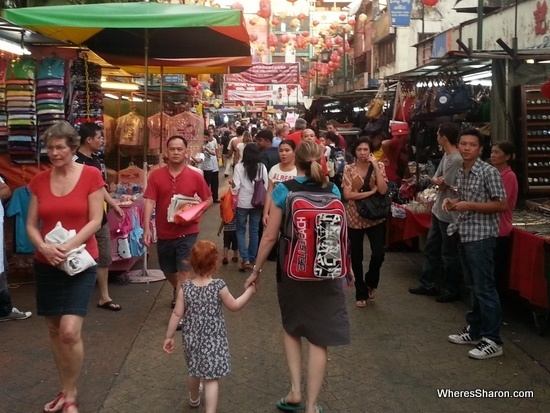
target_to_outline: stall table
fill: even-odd
[[[509,287],[512,290],[516,291],[531,304],[537,333],[544,334],[547,327],[549,307],[548,296],[549,296],[548,283],[550,276],[550,237],[534,234],[522,229],[514,228],[512,232],[512,246]]]
[[[431,221],[431,213],[415,213],[405,208],[406,214],[406,218],[399,218],[390,216],[387,221],[387,238],[386,245],[387,247],[398,242],[405,241],[409,241],[412,239],[427,233],[429,229]]]

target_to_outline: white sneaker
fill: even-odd
[[[478,339],[474,339],[469,335],[470,326],[466,326],[461,333],[457,334],[449,335],[448,338],[449,341],[456,344],[467,344],[476,345],[481,341]]]
[[[12,312],[8,315],[4,317],[0,317],[0,321],[22,320],[26,319],[32,316],[32,312],[29,311],[23,312],[14,307],[12,307]]]
[[[503,355],[503,346],[497,344],[493,341],[486,338],[482,338],[478,345],[473,349],[468,352],[469,357],[481,360],[499,356]]]

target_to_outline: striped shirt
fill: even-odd
[[[498,170],[492,166],[481,160],[477,159],[469,172],[465,174],[463,164],[457,171],[456,183],[460,200],[469,202],[486,203],[498,199],[505,199],[506,195],[500,174]],[[499,224],[499,213],[483,213],[469,210],[460,213],[456,222],[450,224],[447,229],[448,236],[458,231],[460,242],[470,242],[498,236]]]

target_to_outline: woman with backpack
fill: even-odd
[[[249,144],[243,147],[243,161],[235,165],[234,172],[234,177],[228,181],[233,195],[238,195],[238,200],[236,212],[237,234],[238,246],[242,261],[239,271],[243,272],[248,270],[253,266],[250,264],[255,262],[258,249],[258,234],[259,226],[262,215],[263,207],[257,208],[252,205],[252,200],[254,193],[255,181],[261,179],[266,190],[268,185],[268,174],[265,165],[259,162],[260,156],[259,148],[255,145]],[[247,248],[246,238],[247,220],[248,222],[249,242]]]
[[[350,344],[350,329],[345,302],[344,283],[343,279],[325,279],[318,281],[300,281],[290,277],[284,264],[287,257],[283,253],[287,248],[281,251],[277,269],[277,290],[284,331],[284,346],[290,374],[291,388],[287,394],[277,402],[277,408],[287,411],[303,410],[307,413],[323,413],[323,408],[317,401],[324,379],[327,357],[327,346]],[[322,154],[319,146],[313,142],[301,142],[295,152],[295,162],[298,177],[280,184],[274,188],[268,222],[261,241],[255,266],[245,284],[245,288],[254,283],[258,285],[260,273],[270,251],[277,241],[285,214],[291,215],[287,209],[287,198],[303,191],[307,193],[324,192],[339,203],[340,192],[336,186],[328,183],[320,163]],[[306,398],[302,394],[302,351],[301,340],[303,336],[308,342]],[[313,256],[320,255],[318,249],[307,257],[307,262]],[[301,188],[291,194],[288,186]],[[342,205],[342,220],[345,228],[345,212]],[[339,250],[341,243],[335,243]],[[342,254],[344,261],[347,254]]]
[[[385,172],[384,163],[377,161],[372,152],[372,142],[367,137],[361,137],[354,142],[352,152],[356,158],[356,162],[346,166],[344,170],[342,183],[344,198],[348,201],[346,206],[348,231],[350,243],[352,269],[355,275],[356,301],[357,307],[364,308],[367,304],[367,300],[373,301],[378,287],[381,267],[385,257],[385,235],[386,231],[385,218],[373,221],[360,216],[355,202],[379,192],[383,194],[387,191],[387,178]],[[365,233],[368,237],[371,249],[371,256],[368,272],[363,275],[363,243]],[[368,192],[363,190],[364,181],[372,168]]]

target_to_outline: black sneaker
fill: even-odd
[[[436,288],[426,288],[422,286],[418,286],[420,287],[413,288],[409,288],[408,290],[410,294],[419,295],[432,296],[436,296],[437,292]]]
[[[460,294],[458,293],[453,294],[449,293],[445,293],[445,294],[438,296],[435,300],[440,303],[448,303],[460,300]]]

